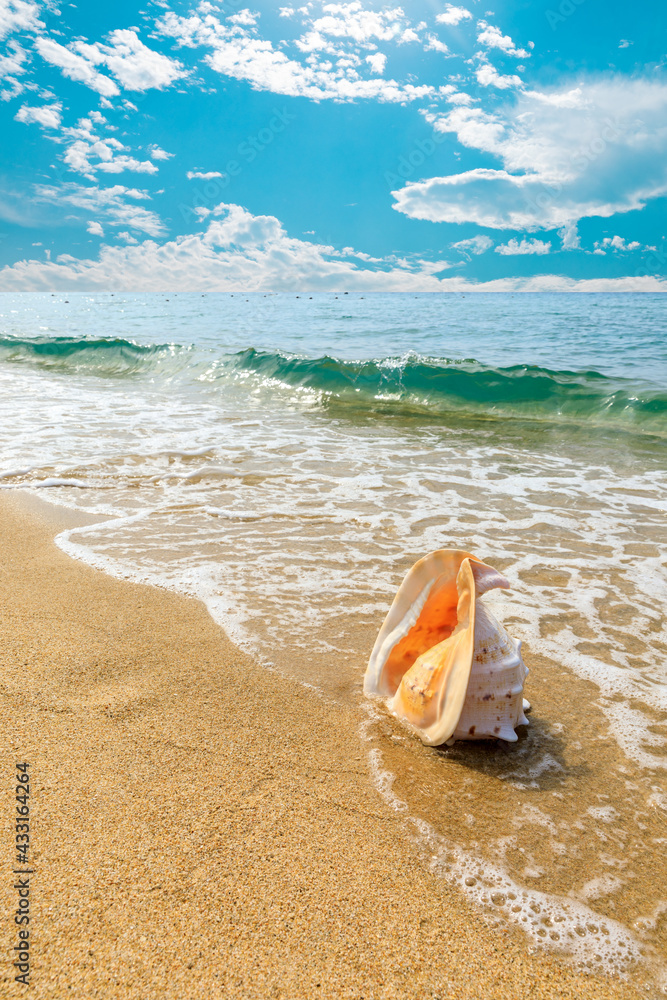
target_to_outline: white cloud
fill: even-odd
[[[577,228],[576,221],[566,223],[562,228],[558,230],[558,235],[562,241],[562,250],[574,250],[580,248],[580,239]]]
[[[38,19],[39,7],[37,3],[24,0],[0,0],[0,40],[17,31],[27,31],[34,32],[44,28],[44,24]]]
[[[173,157],[175,154],[167,152],[160,147],[156,145],[150,145],[149,148],[149,154],[153,160],[167,160]]]
[[[487,236],[479,234],[474,237],[451,244],[452,249],[456,249],[468,259],[470,259],[470,255],[481,255],[493,246],[493,240]]]
[[[449,47],[436,36],[430,33],[426,36],[424,48],[427,51],[436,51],[445,54],[449,54]]]
[[[111,226],[124,226],[145,233],[150,236],[159,236],[165,232],[165,227],[157,214],[140,206],[136,202],[150,197],[145,191],[120,185],[104,188],[82,185],[72,182],[59,185],[35,185],[33,200],[58,206],[66,205],[103,219]]]
[[[324,5],[325,16],[314,19],[311,24],[311,32],[319,35],[342,39],[348,37],[359,44],[373,40],[395,40],[405,29],[405,15],[400,7],[375,11],[364,10],[361,3],[356,1],[348,3],[329,3]]]
[[[468,106],[474,103],[473,99],[469,94],[462,92],[453,92],[447,96],[446,100],[449,103]]]
[[[374,99],[384,102],[406,103],[439,94],[438,88],[428,85],[404,84],[376,77],[364,79],[354,67],[360,63],[358,53],[337,49],[330,39],[346,39],[372,47],[376,44],[369,39],[395,37],[400,26],[395,27],[391,17],[402,15],[401,9],[377,13],[361,11],[359,3],[326,5],[327,15],[312,22],[312,30],[298,40],[299,50],[311,53],[304,65],[274,47],[271,41],[259,38],[237,25],[229,26],[211,15],[201,18],[197,14],[182,18],[170,11],[156,23],[158,30],[187,47],[203,46],[211,50],[204,60],[216,71],[225,76],[248,81],[253,88],[290,96],[301,96],[316,100],[354,101],[358,99]],[[338,57],[335,68],[330,60],[323,62],[314,54],[321,50]]]
[[[0,100],[4,101],[8,101],[21,94],[25,89],[22,83],[13,77],[5,77],[5,85],[1,91],[0,89]]]
[[[87,231],[92,235],[103,237],[104,236],[104,232],[103,228],[99,222],[94,221],[90,221],[87,225]]]
[[[213,209],[213,218],[202,232],[160,244],[150,239],[138,244],[128,231],[118,234],[129,246],[102,246],[97,259],[78,259],[66,254],[55,260],[23,260],[0,270],[0,288],[5,291],[65,290],[190,291],[224,290],[267,291],[337,291],[449,291],[453,292],[562,291],[667,291],[667,282],[659,278],[641,277],[579,281],[554,275],[503,279],[482,283],[438,276],[447,265],[420,260],[390,257],[380,261],[350,248],[341,249],[288,237],[279,220],[272,216],[253,216],[239,205],[223,204]],[[90,188],[66,192],[70,204],[109,207],[115,198],[141,195],[121,188],[103,190]],[[370,261],[380,266],[368,267]]]
[[[507,244],[501,244],[495,248],[495,252],[505,256],[528,255],[543,255],[548,254],[551,250],[551,244],[537,239],[522,239],[520,242],[516,239],[510,239]]]
[[[606,237],[601,241],[596,242],[594,245],[597,250],[604,252],[609,249],[616,251],[633,251],[641,248],[642,244],[638,241],[626,242],[626,238],[616,235],[612,237]],[[655,250],[655,247],[645,247],[649,250]]]
[[[243,9],[236,14],[229,17],[228,20],[232,23],[250,26],[256,24],[258,16],[257,14],[253,14],[249,9]]]
[[[386,55],[379,52],[366,56],[366,61],[370,66],[374,73],[381,75],[383,75],[387,59]]]
[[[77,52],[91,63],[105,65],[125,89],[135,91],[144,91],[150,89],[164,89],[176,81],[190,75],[180,62],[147,47],[139,38],[135,29],[118,29],[108,34],[109,44],[77,42],[73,43]]]
[[[219,205],[214,211],[214,217],[202,233],[179,238],[161,245],[152,240],[129,246],[102,247],[98,259],[78,260],[70,256],[54,261],[23,261],[0,271],[0,287],[5,290],[32,289],[122,289],[147,291],[185,289],[198,291],[236,289],[263,291],[278,290],[437,290],[441,285],[435,274],[443,270],[445,264],[388,257],[379,268],[369,268],[365,262],[373,259],[350,248],[339,251],[332,247],[290,238],[276,217],[252,215],[238,205]]]
[[[112,136],[102,139],[92,136],[90,141],[83,139],[75,139],[69,146],[63,158],[70,169],[83,175],[89,179],[95,179],[96,172],[111,173],[119,173],[127,170],[139,173],[155,174],[159,169],[152,160],[140,160],[123,152],[128,148]]]
[[[40,38],[36,38],[35,47],[43,59],[53,65],[57,66],[65,76],[75,81],[80,82],[107,98],[120,94],[119,89],[115,83],[107,77],[97,71],[91,63],[82,56],[61,45],[50,38]]]
[[[480,65],[476,71],[476,77],[479,84],[486,87],[493,86],[499,89],[508,89],[514,87],[522,87],[522,81],[520,77],[516,75],[501,75],[489,62],[485,62]]]
[[[100,137],[94,130],[93,118],[98,125],[113,129],[100,113],[92,112],[89,116],[79,119],[74,127],[63,128],[61,134],[55,141],[66,144],[67,148],[63,156],[64,161],[70,169],[83,175],[93,181],[97,172],[108,173],[118,173],[128,170],[140,173],[156,174],[159,170],[153,159],[163,159],[169,156],[157,146],[158,156],[147,160],[141,160],[128,153],[128,148],[114,136]]]
[[[667,84],[652,81],[609,76],[580,81],[577,87],[518,92],[514,99],[490,112],[476,106],[457,106],[444,115],[429,111],[424,115],[435,131],[455,133],[463,146],[483,151],[501,161],[502,169],[481,168],[454,175],[425,179],[394,192],[396,209],[411,217],[446,222],[472,222],[487,228],[529,231],[564,228],[570,249],[575,246],[577,220],[586,217],[603,217],[643,208],[647,201],[667,193]]]
[[[222,178],[223,176],[222,172],[212,171],[207,172],[195,171],[188,171],[186,175],[188,179],[194,179],[209,180],[217,178]]]
[[[295,11],[293,7],[280,7],[279,10],[279,17],[291,17],[294,15]]]
[[[16,78],[25,74],[27,70],[28,54],[17,41],[11,40],[8,44],[6,55],[0,55],[0,80],[4,80],[4,86],[0,93],[0,100],[7,101],[21,94],[25,88],[24,83]]]
[[[66,47],[50,38],[36,38],[35,47],[44,60],[60,68],[63,74],[71,79],[84,84],[106,98],[118,95],[120,91],[116,83],[95,68],[99,65],[105,65],[126,90],[142,91],[152,88],[163,89],[175,81],[188,75],[179,62],[149,48],[142,43],[134,30],[125,29],[113,31],[109,37],[111,44],[76,42]]]
[[[450,3],[446,3],[445,7],[445,11],[436,16],[436,22],[453,26],[458,25],[461,21],[473,18],[471,12],[465,8],[455,6]]]
[[[52,105],[46,105],[38,107],[32,107],[25,105],[21,107],[15,116],[15,120],[27,124],[36,123],[45,128],[56,129],[60,128],[61,120],[62,104],[59,102]]]
[[[141,292],[200,291],[371,291],[514,292],[600,292],[667,292],[667,281],[656,277],[630,277],[611,279],[575,280],[556,275],[500,279],[488,282],[475,282],[460,278],[439,278],[396,264],[393,269],[380,271],[361,268],[349,261],[331,260],[328,255],[330,248],[292,240],[292,247],[219,248],[195,236],[179,238],[162,246],[151,240],[127,246],[103,246],[97,259],[78,259],[66,255],[55,261],[25,260],[0,269],[0,288],[4,291],[75,291],[120,290]]]
[[[503,35],[499,28],[488,24],[484,20],[480,20],[477,25],[478,29],[477,41],[488,48],[496,48],[502,51],[506,54],[518,58],[529,58],[531,54],[527,51],[516,47],[511,37],[507,35]]]
[[[622,39],[619,44],[618,48],[623,49],[627,48],[633,44],[633,42],[625,39]]]
[[[21,75],[25,73],[26,69],[27,53],[17,41],[13,40],[8,43],[8,50],[6,55],[0,57],[0,79]]]

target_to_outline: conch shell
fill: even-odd
[[[502,575],[466,551],[438,550],[419,560],[408,573],[398,591],[377,638],[365,673],[364,692],[385,698],[391,713],[412,726],[425,744],[436,745],[460,739],[496,738],[516,742],[515,726],[527,724],[522,693],[527,670],[520,655],[521,643],[510,636],[479,599],[490,589],[510,587]]]

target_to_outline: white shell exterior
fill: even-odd
[[[497,738],[512,742],[517,740],[515,726],[529,724],[523,709],[523,687],[528,671],[521,657],[519,641],[511,637],[484,605],[482,599],[477,600],[473,660],[463,709],[451,741],[490,738]]]

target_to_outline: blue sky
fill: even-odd
[[[384,4],[367,1],[295,5],[121,0],[110,5],[0,0],[0,103],[4,139],[0,153],[0,289],[5,290],[334,290],[664,290],[667,285],[667,81],[664,5],[639,0],[634,4],[605,0]]]

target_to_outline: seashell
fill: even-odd
[[[469,553],[457,550],[438,550],[419,560],[404,578],[375,642],[364,679],[365,695],[384,697],[392,714],[412,726],[426,745],[452,744],[456,739],[478,739],[495,738],[516,742],[515,726],[529,724],[523,711],[531,706],[523,698],[523,685],[528,672],[520,655],[521,643],[510,636],[479,598],[490,589],[510,587],[504,576]]]

